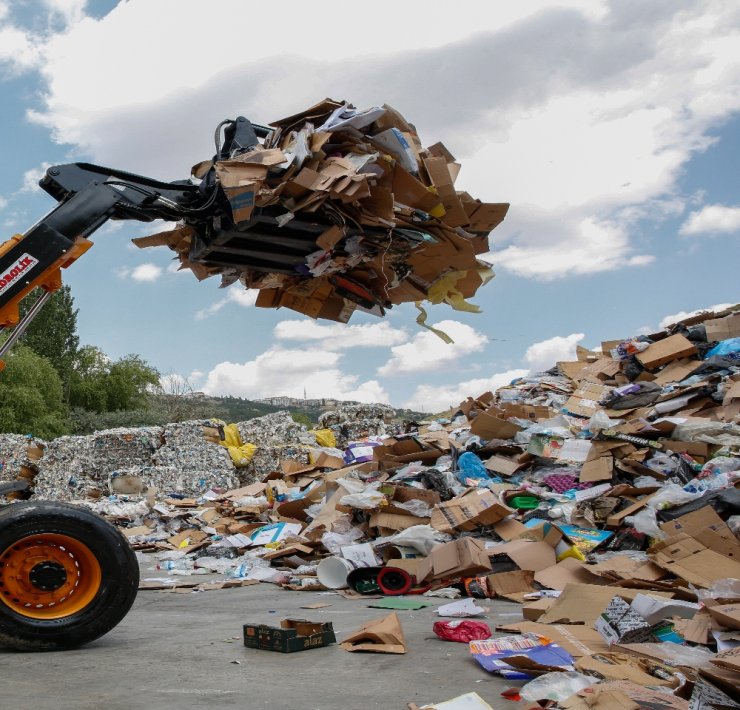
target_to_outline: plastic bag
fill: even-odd
[[[625,523],[629,524],[638,532],[648,536],[653,539],[662,540],[668,536],[659,528],[655,509],[646,507],[636,513],[635,515],[625,519]]]
[[[450,541],[452,537],[436,530],[429,525],[417,525],[408,528],[389,538],[388,541],[390,544],[402,547],[410,547],[416,550],[425,556],[429,555],[434,547],[441,543]]]
[[[234,466],[238,468],[246,467],[251,461],[258,447],[250,443],[239,446],[228,446],[227,449]]]
[[[689,420],[677,425],[672,434],[673,438],[678,441],[691,442],[700,442],[730,446],[740,446],[740,426],[732,423],[725,423],[706,420],[702,421]]]
[[[363,492],[350,494],[343,496],[339,501],[341,505],[363,510],[371,510],[380,507],[386,500],[385,495],[376,490],[371,487],[367,487]]]
[[[334,432],[330,429],[322,429],[318,430],[315,430],[309,433],[313,433],[319,446],[331,448],[336,448],[336,438]]]
[[[520,690],[520,696],[524,701],[535,702],[542,700],[548,700],[561,701],[582,690],[600,682],[598,678],[573,671],[571,672],[555,672],[547,673],[525,684]]]
[[[735,359],[740,359],[740,337],[736,337],[720,341],[715,347],[708,351],[706,357],[720,356],[729,357]]]
[[[393,503],[394,507],[401,508],[410,512],[413,516],[420,517],[430,517],[433,509],[424,502],[417,499],[412,499],[404,502],[400,502],[394,501]]]
[[[364,533],[356,528],[352,527],[348,531],[343,533],[333,532],[326,532],[322,535],[321,542],[324,547],[334,556],[341,556],[341,547],[353,545],[358,540],[364,537]]]
[[[224,434],[224,438],[221,442],[221,445],[228,447],[238,447],[242,445],[241,437],[237,425],[232,423],[223,427]]]
[[[476,454],[471,452],[464,452],[458,459],[458,478],[463,485],[478,485],[478,482],[488,483],[494,480],[502,480],[491,477]]]
[[[699,494],[685,491],[680,485],[673,483],[667,483],[652,497],[647,505],[650,509],[658,510],[670,508],[686,503],[696,498]]]
[[[621,361],[629,358],[638,353],[642,352],[648,348],[650,344],[649,342],[644,342],[634,339],[630,339],[621,342],[614,348],[609,351],[612,359]]]
[[[661,452],[655,452],[645,465],[650,469],[669,477],[675,472],[678,466],[677,462],[672,457],[665,453]]]
[[[462,618],[481,615],[487,610],[476,605],[472,598],[466,597],[467,598],[438,607],[437,614],[441,616],[449,616]]]
[[[716,581],[708,589],[694,589],[699,602],[703,603],[708,599],[734,599],[740,597],[740,580],[728,578]]]
[[[719,456],[712,459],[705,464],[702,468],[698,478],[702,478],[710,476],[715,476],[724,473],[728,473],[736,471],[740,471],[740,458],[723,456]]]
[[[619,425],[624,420],[618,419],[610,419],[603,410],[599,410],[594,414],[593,414],[586,425],[586,429],[590,432],[595,433],[607,429],[613,428]]]
[[[462,620],[455,620],[451,621],[438,621],[433,624],[433,632],[440,638],[447,641],[452,641],[466,643],[475,640],[484,640],[492,637],[492,632],[489,626],[485,623],[480,621]]]

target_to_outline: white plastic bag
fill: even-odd
[[[567,672],[555,672],[547,673],[525,684],[520,690],[520,697],[529,702],[537,702],[541,700],[548,700],[561,701],[582,690],[600,682],[600,679],[573,671]]]

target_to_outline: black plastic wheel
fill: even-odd
[[[88,643],[110,631],[125,617],[136,597],[139,580],[139,569],[135,554],[124,536],[110,523],[85,508],[63,503],[26,501],[0,508],[0,646],[13,649],[34,651],[68,649]]]

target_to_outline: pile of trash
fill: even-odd
[[[262,436],[276,465],[235,489],[217,485],[196,496],[166,485],[134,495],[113,494],[87,503],[117,524],[144,560],[151,560],[161,572],[142,584],[146,589],[217,588],[265,581],[290,590],[332,590],[349,598],[414,596],[450,598],[454,620],[435,624],[434,633],[446,640],[464,642],[484,670],[525,683],[517,692],[525,701],[553,701],[564,710],[613,707],[736,708],[740,683],[740,327],[740,305],[721,313],[704,313],[650,335],[602,343],[600,351],[578,350],[577,360],[556,363],[549,371],[517,379],[499,390],[468,398],[447,416],[424,422],[390,423],[382,406],[331,414],[315,432],[284,421],[284,429],[256,420],[235,427],[259,450]],[[522,621],[495,625],[498,636],[477,617],[475,599],[500,598],[521,605]],[[233,463],[239,456],[223,445],[230,427],[211,427],[208,445],[225,448]],[[221,579],[199,587],[198,575],[217,574]],[[393,653],[404,653],[404,643],[390,643]]]
[[[488,235],[505,217],[509,204],[484,203],[453,186],[461,166],[442,143],[423,148],[415,127],[389,105],[359,110],[347,102],[327,99],[297,114],[271,123],[271,131],[263,143],[223,159],[205,161],[192,168],[194,181],[215,181],[229,215],[215,227],[189,219],[170,231],[133,240],[140,247],[167,246],[178,254],[182,269],[190,269],[199,280],[219,274],[225,287],[239,281],[248,289],[258,289],[257,307],[286,307],[315,318],[346,322],[357,308],[383,317],[387,308],[406,302],[447,303],[457,309],[476,310],[465,301],[493,276],[489,266],[476,258],[489,250]]]

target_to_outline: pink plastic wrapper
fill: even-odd
[[[433,632],[440,638],[444,640],[465,643],[476,640],[484,640],[492,637],[492,631],[486,623],[480,621],[466,620],[456,620],[452,621],[438,621],[433,624]]]

